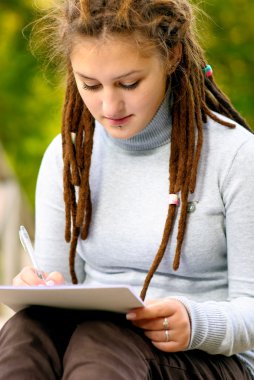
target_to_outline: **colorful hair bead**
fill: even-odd
[[[209,77],[213,75],[213,71],[211,66],[210,65],[206,65],[206,67],[201,70],[205,73],[206,77]]]
[[[174,205],[179,206],[179,199],[177,194],[169,194],[168,201],[169,199],[169,204],[172,205],[170,204]]]

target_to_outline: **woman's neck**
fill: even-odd
[[[171,131],[171,104],[170,97],[171,93],[169,88],[162,103],[157,112],[149,124],[140,132],[134,136],[128,139],[118,139],[114,138],[107,133],[103,127],[103,132],[104,136],[117,146],[125,150],[132,151],[137,151],[148,150],[153,149],[166,144],[170,141]]]

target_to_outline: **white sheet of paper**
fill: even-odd
[[[116,286],[94,287],[86,287],[83,285],[65,285],[61,286],[57,286],[47,287],[49,286],[37,287],[33,286],[29,287],[0,286],[0,302],[11,308],[12,310],[17,311],[31,305],[36,305],[74,309],[78,309],[101,310],[125,313],[133,308],[142,307],[144,304],[140,297],[135,294],[129,286]]]

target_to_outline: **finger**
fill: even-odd
[[[150,319],[154,319],[160,317],[167,317],[173,314],[175,310],[171,301],[175,301],[173,300],[165,299],[163,300],[159,300],[158,302],[154,302],[146,304],[145,307],[131,310],[126,316],[128,320],[133,320]]]
[[[173,330],[166,330],[164,331],[146,331],[144,334],[150,339],[152,344],[159,349],[166,352],[177,352],[182,351],[186,349],[188,345],[186,341],[177,335],[179,335]]]
[[[22,281],[29,286],[45,285],[45,281],[42,278],[38,276],[36,269],[32,267],[24,267],[21,271],[19,275],[20,280]]]
[[[139,312],[145,308],[146,307],[157,304],[161,302],[161,300],[147,300],[149,301],[145,301],[144,304],[145,306],[130,310],[128,314],[133,314],[131,313],[135,314]]]
[[[159,300],[145,300],[144,303],[146,306],[153,304],[155,304],[161,301]]]
[[[16,287],[21,286],[29,286],[28,284],[21,279],[19,275],[18,275],[13,279],[12,284],[14,286],[18,286]]]
[[[65,284],[65,280],[63,276],[60,272],[58,272],[54,271],[56,272],[51,272],[46,278],[45,280],[47,285],[61,285]]]
[[[171,323],[171,321],[169,317],[162,317],[164,318],[147,319],[135,320],[131,322],[137,327],[141,328],[145,330],[151,330],[158,331],[163,330],[170,329]],[[167,321],[165,326],[165,320]]]
[[[43,279],[39,278],[37,274],[36,269],[32,267],[26,266],[21,271],[13,280],[13,285],[16,286],[23,286],[21,285],[27,286],[25,285],[30,286],[45,285],[45,281]]]
[[[174,334],[173,330],[165,330],[161,331],[145,331],[144,333],[152,342],[156,342],[156,343],[160,342],[162,343],[166,343],[174,341]]]
[[[177,342],[173,341],[167,342],[156,342],[152,341],[152,344],[157,348],[162,351],[167,352],[178,352],[183,351],[187,348],[184,346],[183,346]]]

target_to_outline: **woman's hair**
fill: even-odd
[[[203,125],[209,117],[222,125],[233,128],[234,124],[220,119],[214,111],[226,116],[248,128],[245,122],[216,84],[212,76],[207,77],[204,72],[206,61],[202,50],[195,37],[194,29],[195,15],[193,9],[188,0],[59,0],[50,14],[45,19],[47,27],[44,31],[52,42],[54,54],[64,59],[67,69],[67,86],[63,112],[62,131],[64,170],[64,198],[66,210],[66,223],[65,238],[67,242],[71,242],[69,259],[72,282],[77,283],[74,267],[75,255],[78,238],[87,239],[92,213],[91,196],[89,182],[89,174],[91,162],[95,121],[80,97],[75,81],[69,59],[74,38],[83,37],[106,38],[112,36],[132,36],[144,53],[151,48],[159,53],[165,64],[169,66],[172,49],[180,43],[182,47],[181,59],[173,74],[170,75],[171,89],[173,102],[171,107],[172,119],[171,150],[169,169],[170,184],[169,189],[170,194],[180,193],[180,213],[176,249],[172,269],[177,270],[179,266],[181,250],[187,222],[188,194],[195,191],[197,172],[203,140]],[[168,211],[161,243],[145,280],[141,294],[143,300],[150,282],[164,255],[174,223],[177,206],[169,204]],[[75,187],[80,189],[77,197]]]

